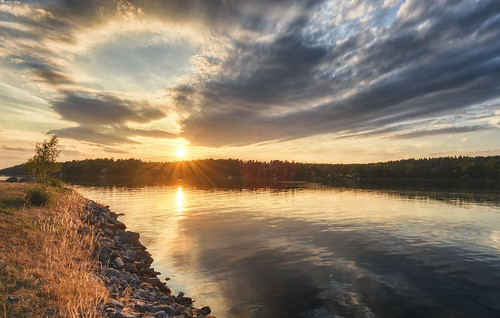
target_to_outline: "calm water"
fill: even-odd
[[[81,194],[109,206],[113,211],[126,213],[120,218],[130,229],[141,233],[141,241],[155,257],[154,267],[166,277],[172,277],[169,286],[177,292],[182,291],[195,298],[197,306],[209,305],[218,318],[231,317],[500,317],[500,215],[499,194],[458,195],[442,193],[379,191],[328,188],[284,190],[201,190],[177,187],[107,188],[74,186]]]

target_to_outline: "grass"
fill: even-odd
[[[40,186],[36,186],[38,187],[31,188],[26,191],[26,196],[27,202],[35,205],[42,206],[46,205],[49,201],[51,196],[49,191],[46,187]]]
[[[29,204],[29,194],[40,186],[29,184],[13,184],[0,183],[0,256],[0,318],[13,317],[100,317],[99,306],[109,295],[100,278],[94,275],[95,262],[91,254],[95,241],[93,234],[84,235],[77,232],[81,224],[78,215],[83,206],[83,198],[71,191],[49,186],[42,187],[48,194],[49,198],[42,206]],[[7,296],[13,296],[18,300],[14,302],[7,301]]]

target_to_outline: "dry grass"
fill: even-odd
[[[95,265],[91,253],[95,240],[92,234],[79,234],[78,229],[81,225],[77,214],[81,211],[83,204],[82,197],[72,192],[49,187],[51,199],[45,207],[37,207],[27,204],[22,204],[24,193],[34,185],[0,183],[0,317],[100,317],[98,306],[108,297],[108,293],[102,281],[92,273]],[[17,297],[18,301],[13,303],[6,300],[9,295]]]

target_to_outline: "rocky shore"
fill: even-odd
[[[99,265],[95,275],[102,278],[109,292],[110,297],[102,307],[103,316],[114,318],[130,318],[134,317],[143,318],[155,317],[159,318],[168,317],[182,318],[180,317],[215,318],[210,315],[211,309],[207,306],[199,309],[192,307],[193,299],[180,292],[175,296],[170,288],[157,277],[160,273],[155,271],[151,266],[153,259],[151,255],[139,241],[139,233],[127,231],[125,224],[117,220],[119,215],[111,211],[106,207],[87,199],[80,216],[86,226],[78,230],[84,232],[93,231],[96,238],[97,243],[93,253]]]

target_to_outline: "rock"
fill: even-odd
[[[178,296],[176,298],[175,296],[175,301],[179,304],[186,306],[190,306],[193,304],[194,300],[190,297],[185,297],[183,292],[179,292]]]
[[[139,233],[125,230],[125,225],[117,219],[118,215],[107,208],[88,200],[81,212],[80,219],[89,225],[83,225],[82,233],[89,230],[96,235],[98,248],[94,249],[93,254],[102,264],[96,271],[96,279],[104,282],[109,292],[109,297],[107,301],[101,308],[100,316],[114,318],[169,318],[176,317],[181,318],[210,317],[211,308],[207,306],[200,309],[192,308],[193,299],[185,296],[182,292],[176,297],[171,289],[158,277],[160,273],[155,271],[151,266],[153,259],[151,255],[139,241]],[[57,311],[52,314],[48,311],[45,316],[58,316]],[[12,302],[14,298],[7,300]]]
[[[178,314],[178,313],[174,307],[167,305],[158,305],[153,308],[153,311],[156,311],[158,315],[161,311],[165,315],[174,315]]]
[[[134,261],[136,260],[136,253],[135,251],[131,249],[127,249],[124,254],[124,257],[129,260],[133,262]]]
[[[124,266],[125,270],[131,273],[139,274],[137,273],[139,273],[134,263],[126,263]]]
[[[10,303],[15,303],[19,301],[19,298],[11,295],[7,296],[7,302]]]
[[[107,308],[104,308],[104,312],[106,313],[106,317],[115,318],[121,318],[123,317],[120,312],[120,311],[114,308],[109,307],[105,307]]]
[[[99,252],[99,257],[98,255],[99,261],[103,264],[107,264],[109,261],[112,255],[112,251],[113,252],[111,248],[107,246],[102,246],[100,251]]]
[[[140,283],[138,287],[145,290],[150,290],[154,289],[153,285],[149,283],[145,282],[141,282],[143,283]]]
[[[140,316],[143,316],[141,315],[140,314],[140,313],[128,311],[122,311],[121,313],[121,317],[124,318],[136,318]]]
[[[18,178],[16,177],[9,177],[9,178],[4,181],[6,182],[18,182]]]
[[[166,315],[165,311],[159,311],[156,313],[156,317],[158,318],[162,318],[166,317]]]
[[[156,285],[160,291],[166,294],[169,294],[173,291],[170,288],[165,285],[165,283],[158,283],[160,284]]]
[[[110,279],[115,281],[118,280],[118,281],[131,279],[126,275],[114,268],[106,268],[104,271],[104,275]]]
[[[125,304],[121,302],[111,298],[109,300],[108,298],[107,304],[114,308],[116,308],[123,309],[125,305]]]
[[[141,251],[137,252],[137,258],[141,261],[149,265],[154,261],[150,253],[146,251]]]
[[[119,238],[122,243],[135,245],[138,243],[139,237],[139,233],[134,232],[130,231],[125,231],[119,235]]]
[[[151,311],[152,309],[145,301],[139,300],[135,300],[134,302],[133,309],[137,311],[143,313]]]
[[[205,306],[203,307],[199,310],[199,312],[200,314],[205,315],[209,315],[211,312],[211,308],[209,306]]]
[[[125,265],[121,258],[118,256],[114,259],[114,263],[117,269],[122,269],[124,266]]]
[[[26,177],[22,177],[19,181],[19,182],[23,182],[24,183],[32,181],[34,178],[30,176],[24,176]]]

